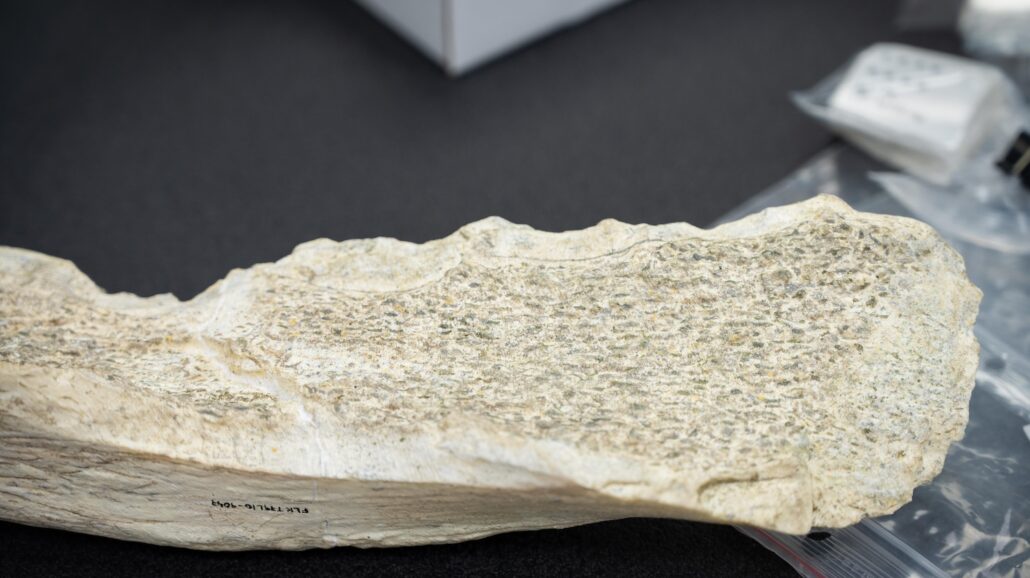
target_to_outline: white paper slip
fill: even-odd
[[[934,148],[957,152],[967,147],[969,140],[981,132],[976,128],[984,112],[993,109],[986,104],[999,93],[1003,85],[1001,75],[993,68],[962,58],[902,45],[878,44],[859,54],[828,102],[831,108],[898,134],[927,143]]]

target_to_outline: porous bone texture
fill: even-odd
[[[897,509],[940,471],[949,443],[962,437],[979,349],[971,331],[981,294],[966,278],[961,259],[932,229],[913,220],[855,212],[836,198],[821,197],[705,231],[686,224],[628,225],[610,219],[584,230],[550,234],[492,217],[466,226],[444,239],[421,244],[384,239],[306,242],[280,261],[235,271],[192,300],[104,293],[69,262],[22,249],[0,248],[0,518],[162,544],[214,549],[382,546],[458,541],[510,530],[557,527],[628,516],[660,516],[757,526],[792,533],[845,525]]]

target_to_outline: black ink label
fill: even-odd
[[[285,513],[308,514],[310,510],[306,507],[259,503],[252,503],[225,501],[211,499],[211,506],[222,509],[241,510],[260,512],[272,512]]]

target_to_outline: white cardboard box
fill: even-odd
[[[356,0],[443,66],[449,74],[458,75],[486,61],[562,27],[571,26],[603,10],[627,0]]]

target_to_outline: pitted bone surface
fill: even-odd
[[[796,534],[894,511],[940,471],[949,443],[962,437],[979,349],[971,332],[981,294],[965,277],[962,261],[930,228],[909,219],[857,213],[835,198],[821,197],[706,231],[685,224],[632,226],[609,220],[587,230],[548,234],[494,217],[468,225],[445,239],[417,245],[390,239],[307,242],[279,262],[234,271],[193,300],[105,293],[67,261],[20,249],[0,248],[0,433],[18,442],[0,453],[0,481],[16,499],[0,506],[0,518],[156,542],[210,548],[384,545],[453,541],[512,529],[566,525],[629,515],[655,515],[755,525]],[[165,497],[132,501],[123,491],[106,493],[102,477],[76,488],[76,468],[86,468],[61,443],[110,452],[112,464],[148,464],[154,478],[170,483],[192,471],[197,503],[164,520]],[[208,518],[226,477],[249,475],[268,483],[260,491],[323,511],[319,520],[281,521],[241,538]],[[404,486],[389,498],[413,517],[438,517],[437,527],[376,517],[377,499],[364,494],[378,482]],[[122,504],[108,520],[99,506],[72,520],[47,504],[92,500]],[[334,514],[332,502],[361,495],[366,509]],[[191,526],[204,526],[205,539],[188,539]],[[37,466],[25,466],[24,455],[45,454]],[[283,490],[296,480],[311,480],[298,492]]]

